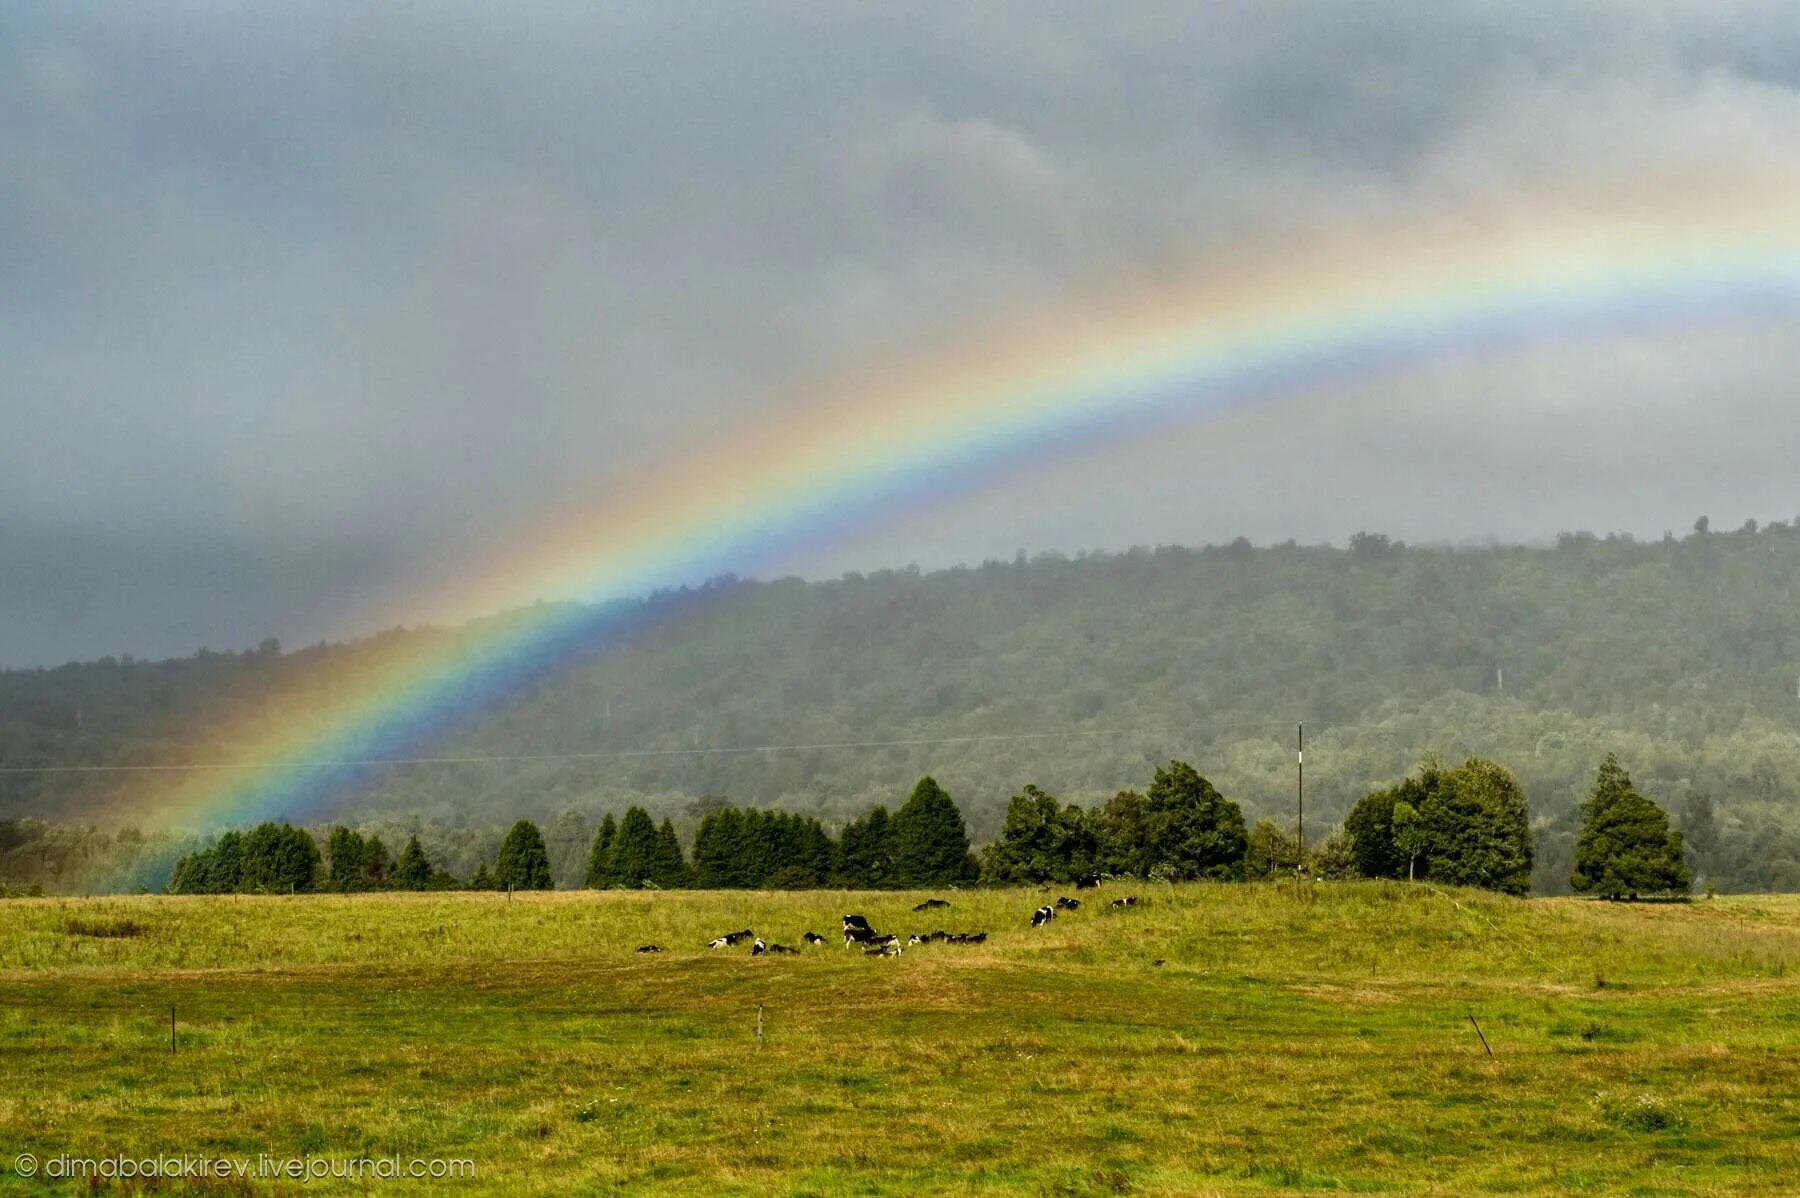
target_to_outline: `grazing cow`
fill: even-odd
[[[1115,908],[1132,907],[1138,905],[1138,897],[1134,895],[1113,900],[1110,905]]]
[[[845,915],[843,919],[843,932],[846,949],[852,944],[867,945],[878,941],[882,938],[869,924],[866,918],[860,915]]]
[[[805,932],[802,938],[804,943],[809,945],[816,944],[820,944],[825,942],[825,938],[818,934],[809,930]]]
[[[637,948],[636,952],[641,953],[659,953],[664,951],[661,947],[654,944],[646,944]]]
[[[930,898],[912,908],[913,913],[919,913],[938,908],[945,908],[951,905],[948,901],[935,898]]]
[[[1094,872],[1080,877],[1076,880],[1076,886],[1078,890],[1098,888],[1101,881],[1100,876]]]
[[[754,942],[751,951],[753,956],[758,955],[762,955],[766,952],[768,947],[765,941],[761,938],[757,938]]]
[[[1055,919],[1056,915],[1055,909],[1050,906],[1042,906],[1035,911],[1031,919],[1031,927],[1037,928]]]
[[[1060,897],[1056,900],[1055,907],[1058,910],[1076,910],[1082,905],[1080,900],[1064,897]]]
[[[901,956],[904,950],[897,944],[889,943],[878,947],[864,948],[865,955],[875,957]]]
[[[799,950],[792,947],[777,943],[772,943],[767,946],[767,951],[771,954],[796,954]]]
[[[964,933],[963,942],[969,944],[978,944],[985,943],[987,936],[986,931],[970,933]]]

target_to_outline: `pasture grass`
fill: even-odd
[[[1644,906],[1511,898],[1393,883],[1131,886],[1146,905],[1114,911],[1107,888],[1043,930],[1027,927],[1038,889],[949,894],[951,909],[911,915],[923,893],[567,893],[10,900],[0,905],[0,1192],[55,1190],[13,1175],[16,1154],[461,1157],[476,1162],[473,1183],[229,1183],[216,1192],[448,1189],[480,1193],[778,1194],[1471,1193],[1711,1194],[1789,1192],[1800,1186],[1800,897],[1738,898]],[[927,945],[888,960],[842,950],[835,929],[848,910],[894,931],[988,930],[985,946]],[[832,939],[793,958],[705,948],[708,938],[743,926],[795,947],[808,927]],[[178,1048],[169,1052],[169,1007],[176,1008]]]

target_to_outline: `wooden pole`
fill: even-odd
[[[760,1001],[757,1005],[756,1033],[757,1045],[759,1049],[763,1046],[764,1040],[764,1005]]]
[[[1471,1011],[1467,1017],[1476,1031],[1483,1047],[1488,1057],[1492,1058],[1494,1055],[1480,1028],[1478,1023]]]
[[[1297,727],[1297,845],[1300,871],[1304,872],[1305,839],[1304,826],[1304,725],[1302,721]]]

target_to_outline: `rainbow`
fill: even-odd
[[[850,530],[1054,455],[1126,439],[1265,399],[1384,375],[1447,356],[1492,355],[1550,341],[1790,318],[1800,310],[1800,207],[1795,189],[1760,186],[1734,209],[1713,195],[1669,194],[1535,209],[1521,220],[1475,219],[1287,247],[1166,286],[1098,297],[1082,310],[1035,316],[965,352],[937,354],[925,368],[870,369],[708,443],[708,449],[547,518],[560,531],[455,588],[456,616],[518,608],[547,595],[593,600],[766,567]],[[369,771],[355,763],[416,755],[509,695],[630,633],[634,617],[619,605],[543,604],[384,657],[356,681],[354,700],[276,720],[242,752],[246,768],[194,772],[138,802],[146,818],[210,828],[279,814],[302,819],[353,792]]]

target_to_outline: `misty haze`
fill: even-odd
[[[1800,1006],[1800,402],[1800,18],[1785,5],[1369,3],[814,9],[455,2],[425,5],[17,4],[0,13],[0,1074],[0,1191],[409,1186],[491,1193],[1770,1193],[1792,1184]]]

